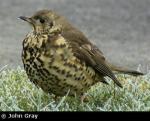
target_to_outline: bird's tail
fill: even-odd
[[[118,67],[113,65],[109,63],[110,64],[108,64],[112,71],[116,71],[117,72],[131,75],[136,76],[144,75],[144,73],[134,70],[127,69],[123,67]]]

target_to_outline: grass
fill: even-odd
[[[89,102],[88,102],[81,104],[81,102],[75,98],[73,98],[65,96],[56,101],[53,99],[53,95],[51,95],[44,93],[41,89],[36,87],[33,83],[29,81],[25,72],[25,71],[19,67],[16,69],[0,69],[0,111],[150,111],[150,74],[140,77],[134,77],[127,75],[119,75],[117,76],[120,81],[123,85],[123,89],[121,89],[114,85],[112,81],[108,80],[111,83],[108,86],[100,83],[94,86],[87,92],[90,98],[89,97]],[[114,97],[114,93],[115,91],[115,95]]]

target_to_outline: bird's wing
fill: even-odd
[[[107,76],[111,78],[119,87],[123,87],[122,86],[113,73],[110,69],[108,65],[105,62],[105,56],[104,58],[103,54],[98,48],[88,41],[88,40],[80,31],[76,31],[72,30],[73,31],[62,32],[62,36],[67,40],[68,40],[68,41],[72,48],[72,50],[75,56],[81,60],[82,61],[83,61],[88,65],[94,68],[96,72],[97,72],[101,75]]]

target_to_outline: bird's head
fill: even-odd
[[[50,10],[42,10],[37,12],[32,16],[31,17],[21,16],[19,18],[27,22],[33,27],[33,31],[37,34],[45,33],[49,33],[52,32],[53,29],[58,27],[55,22],[59,17],[59,15],[58,15],[52,11]]]

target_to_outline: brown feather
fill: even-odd
[[[122,86],[113,73],[105,63],[105,59],[102,53],[98,48],[88,41],[88,39],[84,36],[82,32],[79,31],[74,28],[69,31],[64,30],[62,34],[62,35],[70,44],[76,57],[80,59],[80,60],[85,62],[88,64],[86,65],[92,66],[95,70],[95,71],[101,75],[110,77],[119,87],[123,87]]]

